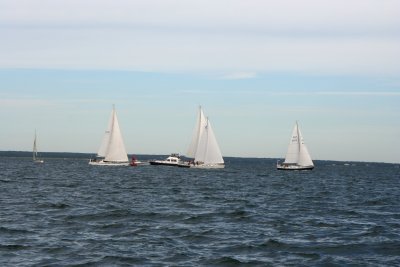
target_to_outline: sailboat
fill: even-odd
[[[306,146],[302,135],[299,127],[297,121],[296,122],[293,129],[286,156],[284,161],[281,165],[278,161],[277,166],[277,170],[313,170],[314,166],[313,162]]]
[[[33,147],[33,162],[36,163],[44,163],[44,160],[39,158],[38,159],[37,144],[37,138],[36,129],[35,132]]]
[[[89,161],[90,165],[116,166],[129,166],[130,163],[128,159],[123,140],[116,113],[114,105],[112,111],[107,130],[106,130],[104,135],[103,140],[97,154],[96,158]]]
[[[182,164],[178,164],[179,167],[202,168],[224,168],[224,161],[218,144],[210,123],[209,119],[205,117],[204,113],[201,107],[199,107],[198,119],[195,127],[190,145],[187,152],[186,156],[193,159],[192,161]]]

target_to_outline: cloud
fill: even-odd
[[[380,96],[384,97],[389,96],[389,97],[394,96],[400,96],[400,92],[383,92],[375,91],[377,92],[367,91],[332,91],[330,92],[318,92],[315,94],[319,95],[323,95],[342,96]]]
[[[400,92],[393,92],[385,91],[387,92],[373,91],[321,91],[299,92],[295,92],[291,91],[289,92],[273,92],[269,93],[272,95],[281,96],[362,96],[383,97],[395,97],[400,96]]]
[[[398,31],[400,20],[399,16],[400,4],[397,0],[378,1],[374,0],[355,0],[351,1],[341,0],[334,1],[324,0],[306,0],[302,1],[290,0],[273,1],[269,0],[256,0],[248,1],[236,0],[202,1],[160,0],[133,1],[127,0],[76,0],[62,1],[46,0],[36,1],[14,0],[2,0],[0,4],[0,24],[55,26],[71,26],[75,25],[105,27],[116,26],[177,28],[200,29],[210,28],[227,30],[232,29],[238,30],[271,31],[293,30],[308,31],[350,31]]]
[[[203,72],[228,73],[224,79],[235,79],[254,78],[252,73],[244,73],[243,70],[250,70],[256,73],[278,71],[315,73],[397,75],[400,71],[400,1],[393,0],[379,1],[371,0],[339,1],[316,0],[294,1],[264,1],[260,0],[246,1],[237,0],[201,1],[157,0],[139,1],[117,0],[113,1],[101,0],[40,1],[2,0],[0,4],[0,34],[2,38],[0,45],[0,68],[115,69],[170,72]]]
[[[227,80],[232,80],[247,79],[251,79],[256,77],[257,75],[256,73],[252,72],[235,72],[231,73],[221,76],[220,79]]]
[[[0,106],[4,108],[29,108],[50,107],[54,107],[57,105],[56,104],[48,100],[44,99],[22,98],[2,98],[4,99],[0,99]]]

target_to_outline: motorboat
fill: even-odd
[[[155,160],[149,161],[150,165],[161,165],[172,166],[176,166],[181,163],[182,163],[181,158],[180,160],[180,155],[176,153],[173,153],[165,159],[163,160]]]

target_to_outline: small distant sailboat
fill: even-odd
[[[195,159],[189,162],[182,164],[178,164],[179,167],[202,168],[224,168],[224,161],[220,149],[208,118],[206,118],[201,107],[199,107],[199,113],[195,129],[193,133],[192,140],[187,153],[186,156]]]
[[[313,162],[306,146],[302,135],[299,126],[296,120],[292,133],[286,156],[284,162],[280,164],[278,161],[277,166],[277,170],[313,170],[314,166]]]
[[[112,111],[107,130],[105,132],[104,137],[95,159],[91,159],[89,162],[90,165],[116,166],[129,166],[130,164],[125,148],[115,109],[114,105]]]
[[[35,132],[33,147],[33,162],[36,163],[44,163],[44,160],[39,158],[38,156],[37,147],[37,138],[36,129]]]

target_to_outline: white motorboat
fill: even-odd
[[[174,153],[172,154],[164,160],[153,160],[149,162],[151,166],[152,165],[161,165],[172,166],[176,166],[181,163],[182,163],[181,158],[180,160],[180,155],[176,153]]]

